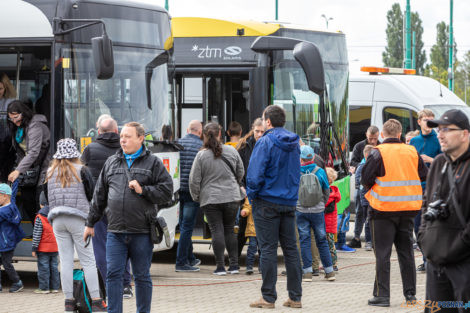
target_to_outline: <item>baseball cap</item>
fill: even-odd
[[[300,158],[301,157],[303,159],[313,159],[313,158],[315,154],[313,148],[307,145],[303,145],[300,150],[301,150]]]
[[[465,129],[470,130],[470,126],[468,117],[466,115],[463,111],[456,109],[452,109],[447,111],[439,118],[441,119],[432,120],[428,120],[427,123],[428,127],[434,128],[438,126],[439,125],[449,125],[453,124],[457,126],[462,129]]]
[[[11,196],[12,192],[11,188],[7,184],[3,183],[1,184],[0,185],[0,192],[1,194],[5,194],[9,196]]]

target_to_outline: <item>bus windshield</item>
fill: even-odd
[[[158,139],[161,135],[161,127],[169,122],[168,93],[169,89],[166,63],[154,69],[151,82],[151,109],[148,105],[145,87],[145,66],[159,54],[160,50],[139,48],[114,47],[114,61],[115,65],[114,76],[107,80],[98,80],[94,72],[91,50],[88,45],[73,45],[73,49],[63,48],[61,52],[64,72],[63,92],[65,128],[65,136],[79,139],[83,137],[92,137],[96,135],[96,121],[101,114],[108,114],[116,119],[120,128],[127,122],[136,121],[143,124],[146,132],[152,135],[153,139]]]

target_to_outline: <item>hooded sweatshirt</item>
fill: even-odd
[[[421,131],[419,136],[417,136],[411,139],[410,144],[414,146],[420,155],[424,154],[432,158],[434,158],[441,153],[442,153],[439,141],[436,133],[433,129],[430,134],[424,135]],[[430,163],[425,164],[429,167]]]
[[[247,177],[247,194],[250,201],[257,198],[277,204],[291,206],[296,206],[298,198],[298,191],[300,179],[300,157],[299,136],[280,127],[276,127],[266,131],[261,138],[257,141],[249,162]]]

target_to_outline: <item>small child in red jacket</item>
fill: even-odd
[[[337,178],[337,173],[332,167],[327,167],[326,170],[327,175],[330,186],[330,193],[329,198],[326,204],[325,212],[324,212],[327,237],[330,252],[334,270],[338,272],[337,261],[337,254],[335,244],[335,238],[337,231],[337,204],[341,199],[341,195],[339,191],[338,187],[331,185]]]

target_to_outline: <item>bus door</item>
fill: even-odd
[[[14,93],[11,97],[22,101],[32,109],[37,114],[44,114],[49,122],[50,121],[51,103],[51,94],[50,90],[51,74],[51,60],[52,46],[50,43],[38,44],[34,46],[18,45],[11,43],[7,45],[0,45],[0,75],[6,75],[13,86]],[[17,205],[22,217],[22,227],[26,235],[22,242],[20,242],[15,250],[15,258],[31,257],[32,222],[35,216],[29,216],[24,208],[34,207],[38,210],[38,204],[35,200],[22,195],[20,190],[17,195]],[[8,154],[13,160],[2,160],[0,166],[2,166],[2,173],[8,173],[12,171],[16,155],[14,151]],[[1,114],[6,114],[6,109],[2,109]],[[1,180],[5,180],[2,176]]]
[[[179,137],[185,136],[187,126],[191,120],[195,119],[205,122],[215,122],[221,125],[226,131],[231,121],[238,121],[242,126],[243,134],[249,131],[250,125],[250,116],[249,112],[250,106],[249,74],[229,73],[216,73],[212,74],[202,74],[198,76],[182,74],[177,76],[176,81],[177,83],[180,133]]]

